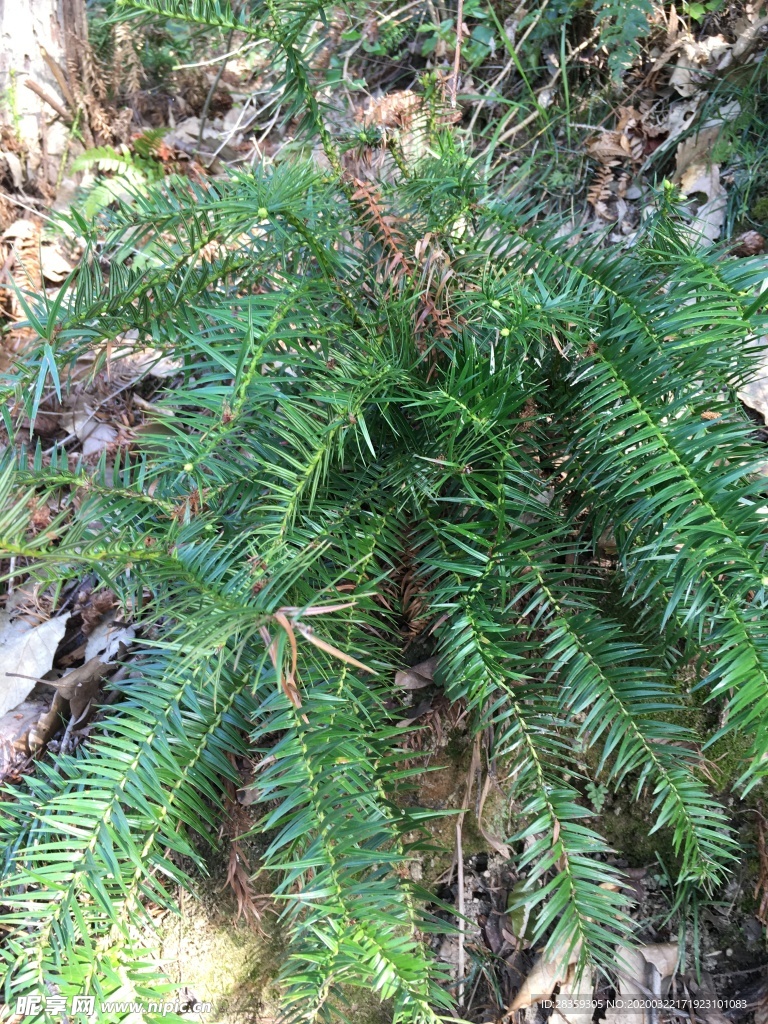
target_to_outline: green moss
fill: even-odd
[[[630,788],[620,791],[618,799],[614,799],[611,806],[605,808],[599,820],[599,829],[613,848],[633,867],[640,867],[656,862],[657,854],[674,870],[679,862],[673,850],[672,833],[669,829],[661,829],[649,835],[655,815],[652,811],[653,798],[643,795],[637,800]]]
[[[754,219],[761,222],[768,221],[768,196],[763,196],[756,201],[752,207],[751,214]]]

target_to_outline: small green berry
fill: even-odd
[[[509,336],[510,332],[509,328],[504,327],[500,331],[500,335],[505,338]]]
[[[184,463],[183,470],[188,473],[192,472],[194,468],[193,463]]]
[[[263,207],[259,207],[257,211],[257,217],[261,220],[268,218],[268,212],[267,208]]]

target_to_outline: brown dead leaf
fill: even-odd
[[[559,1016],[568,1024],[590,1024],[595,1013],[591,1003],[594,987],[594,976],[592,971],[585,970],[578,976],[574,976],[561,985],[556,1001]]]
[[[361,670],[371,674],[377,674],[375,670],[364,664],[350,655],[344,652],[317,636],[312,628],[297,621],[293,624],[300,634],[307,640],[315,646],[336,658]]]
[[[242,917],[245,921],[258,929],[260,928],[261,916],[258,905],[259,898],[254,889],[250,872],[250,866],[245,853],[240,843],[233,841],[230,847],[230,851],[226,883],[232,890],[237,902],[236,922]]]
[[[756,231],[750,230],[744,232],[735,239],[731,251],[732,255],[740,257],[747,257],[760,254],[765,251],[766,243],[765,238]]]
[[[651,967],[657,972],[660,979],[668,977],[675,972],[679,957],[679,948],[677,943],[660,943],[630,949],[625,947],[617,950],[617,972],[619,976],[619,989],[625,1003],[630,1000],[639,1000],[653,990],[650,972]],[[645,1024],[645,1014],[643,1009],[617,1009],[608,1006],[605,1019],[608,1024]]]
[[[37,722],[33,724],[29,731],[28,740],[29,750],[34,753],[45,748],[61,725],[67,708],[66,701],[59,693],[55,691],[53,701],[49,710],[40,716]]]
[[[405,690],[417,690],[429,686],[434,680],[434,675],[438,662],[438,658],[433,657],[408,669],[396,672],[395,685]]]
[[[767,839],[768,829],[768,824],[762,814],[762,807],[758,807],[757,812],[757,831],[759,862],[759,869],[758,878],[754,888],[753,897],[756,901],[759,897],[759,907],[754,916],[764,925],[768,925],[768,843]]]
[[[92,658],[83,665],[71,671],[57,681],[46,681],[46,685],[54,686],[60,695],[69,702],[72,717],[75,721],[79,721],[85,712],[88,706],[98,695],[102,681],[119,667],[113,663],[105,663],[99,656]]]
[[[679,143],[675,154],[676,166],[674,180],[680,182],[689,167],[705,165],[709,162],[712,150],[722,130],[722,122],[703,127],[694,135],[689,136]]]
[[[432,710],[432,702],[428,700],[421,703],[415,708],[409,711],[407,716],[396,723],[397,728],[405,728],[409,726]]]
[[[737,396],[744,404],[760,413],[768,426],[768,336],[762,336],[753,342],[752,346],[761,350],[761,356],[756,368],[754,377],[743,385],[737,392]]]
[[[719,165],[712,163],[708,164],[696,162],[688,165],[680,180],[680,189],[687,197],[701,192],[709,201],[721,193]]]
[[[476,818],[477,825],[480,832],[488,844],[498,853],[503,857],[508,860],[512,857],[512,852],[509,846],[488,832],[482,821],[482,816],[485,803],[492,782],[490,774],[486,774],[485,781],[481,792],[477,809]]]
[[[600,134],[587,142],[587,153],[602,164],[608,164],[616,158],[625,159],[631,155],[628,143],[624,134],[618,131],[608,131]]]

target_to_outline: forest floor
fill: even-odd
[[[443,21],[414,35],[405,19],[333,24],[315,62],[336,132],[395,134],[406,160],[416,159],[423,144],[423,120],[436,111],[476,153],[479,167],[505,189],[524,189],[574,234],[594,236],[595,245],[629,246],[663,179],[676,183],[685,199],[691,236],[729,246],[734,255],[763,252],[768,226],[768,129],[764,61],[768,22],[760,6],[740,3],[703,12],[699,21],[671,10],[658,14],[635,62],[617,83],[593,34],[547,26],[546,19],[505,17],[471,6],[456,105],[450,101],[456,34]],[[23,291],[56,290],[78,264],[78,235],[51,220],[51,212],[74,209],[93,217],[128,190],[140,191],[171,172],[200,180],[297,155],[291,126],[257,51],[231,43],[229,60],[216,59],[225,49],[155,22],[141,27],[144,50],[134,45],[138,79],[117,91],[114,110],[128,110],[107,145],[87,151],[73,136],[69,163],[54,189],[35,191],[22,181],[19,155],[8,138],[0,162],[1,272]],[[645,992],[650,958],[667,957],[660,977],[693,995],[743,1000],[747,1005],[701,1011],[703,1024],[768,1022],[768,825],[761,808],[730,801],[745,855],[726,890],[705,908],[678,906],[663,853],[665,841],[648,837],[649,804],[595,790],[592,801],[631,878],[639,938],[651,951],[633,981]],[[462,882],[456,870],[456,814],[435,837],[441,850],[412,868],[446,905],[457,905],[460,884],[468,923],[465,940],[476,965],[466,1014],[473,1021],[499,1020],[533,966],[532,951],[525,948],[526,923],[506,912],[517,881],[502,854],[515,810],[500,799],[494,780],[475,777],[473,752],[460,721],[446,719],[438,692],[427,686],[414,692],[406,720],[421,727],[413,759],[431,768],[410,800],[438,811],[468,810],[462,821]],[[69,612],[49,629],[52,597],[18,579],[0,610],[0,657],[22,677],[52,681],[0,695],[0,768],[5,781],[35,770],[35,758],[73,750],[87,739],[109,680],[130,651],[134,630],[113,598],[92,594],[92,580],[57,598]],[[200,887],[200,902],[185,896],[179,917],[158,912],[163,961],[180,990],[214,1003],[219,1024],[269,1023],[276,1009],[271,984],[282,955],[280,928],[264,894],[237,882],[237,856],[258,860],[258,845],[236,848],[236,829]],[[30,433],[44,454],[61,445],[91,464],[121,448],[138,448],[160,392],[174,381],[179,365],[126,336],[106,369],[93,374],[87,357],[69,394],[46,396]],[[0,371],[22,355],[29,333],[20,296],[7,281],[1,285],[6,319],[0,355]],[[359,176],[387,173],[388,151],[349,149],[346,164]],[[768,360],[765,377],[741,395],[768,440]],[[356,992],[349,1015],[360,1024],[386,1020],[387,1008]],[[94,24],[94,43],[104,63],[117,58],[107,22]],[[434,936],[437,957],[456,967],[457,938]],[[248,814],[233,797],[232,816],[243,826]],[[57,509],[34,510],[43,530]],[[603,558],[611,564],[611,538],[605,538]],[[585,1024],[579,1015],[565,1015],[570,1024]]]

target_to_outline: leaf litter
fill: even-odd
[[[747,6],[735,43],[718,34],[697,40],[681,26],[670,32],[667,49],[657,56],[656,74],[675,61],[668,83],[676,95],[661,117],[656,107],[620,107],[615,129],[601,133],[584,147],[598,165],[602,179],[591,200],[596,224],[615,223],[619,228],[609,241],[630,244],[649,197],[639,177],[656,151],[675,151],[675,180],[691,202],[691,237],[705,245],[722,238],[727,198],[721,165],[711,158],[723,126],[739,116],[733,108],[689,134],[704,103],[707,81],[735,60],[746,60],[766,19]],[[148,378],[167,380],[179,373],[183,365],[170,353],[143,346],[137,338],[126,338],[109,360],[107,370],[68,395],[60,406],[51,401],[49,409],[73,441],[72,449],[88,459],[131,441],[133,429],[139,429],[153,403],[137,392],[140,384]],[[586,973],[576,976],[572,963],[538,962],[526,977],[519,968],[524,937],[505,910],[495,909],[488,915],[479,912],[473,937],[516,964],[512,975],[523,982],[517,997],[508,1003],[510,1009],[531,1008],[536,1000],[526,1001],[536,988],[562,1000],[556,1010],[571,1024],[584,1024],[594,1016],[583,1011],[574,1017],[565,1004],[594,993],[594,979]],[[85,713],[99,692],[113,660],[124,655],[136,632],[107,612],[87,636],[81,664],[49,684],[55,688],[55,700],[47,715],[57,721],[69,701],[72,722]],[[674,943],[660,943],[623,953],[623,968],[617,967],[617,989],[624,994],[653,991],[652,967],[663,981],[672,975],[680,950]],[[10,664],[7,648],[28,633],[51,634],[35,676],[47,675],[69,620],[59,616],[25,630],[16,619],[13,625],[21,633],[13,639],[9,622],[0,627],[0,665]],[[500,872],[482,882],[488,870],[475,855],[464,867],[470,888],[464,895],[465,906],[487,905],[473,898],[479,892],[491,893],[501,875],[506,894],[516,881]],[[40,283],[60,283],[72,269],[66,253],[53,246],[38,244]],[[435,658],[398,673],[395,682],[407,693],[434,686]],[[26,700],[29,690],[11,710],[18,733],[12,742],[23,741],[23,729],[38,716],[41,705]],[[198,117],[180,122],[167,142],[188,150],[201,127]],[[739,394],[743,401],[762,412],[768,424],[768,362],[763,386],[758,392],[748,384]],[[214,145],[225,139],[232,124],[240,124],[242,107],[236,120],[203,130],[203,138]],[[38,225],[16,227],[6,239],[20,249],[22,242],[37,238]],[[242,864],[230,862],[230,882],[241,887],[237,905],[249,898],[242,890]],[[436,700],[420,702],[403,721],[412,723],[431,712]],[[51,431],[50,441],[60,444],[62,429]],[[3,742],[12,735],[12,728],[4,730],[0,727]],[[451,960],[451,943],[439,947]],[[127,409],[133,422],[122,422]],[[120,401],[117,392],[129,381]],[[7,625],[7,644],[1,643]],[[768,338],[759,340],[768,350]],[[82,365],[89,372],[87,356]]]
[[[105,682],[118,671],[136,636],[135,628],[114,612],[115,596],[106,590],[93,594],[85,586],[71,613],[52,616],[42,623],[34,624],[24,597],[15,594],[0,613],[0,780],[13,773],[21,763],[47,748],[54,749],[53,737],[67,722],[62,741],[57,745],[64,751],[76,740],[76,729],[84,726],[94,713]]]

